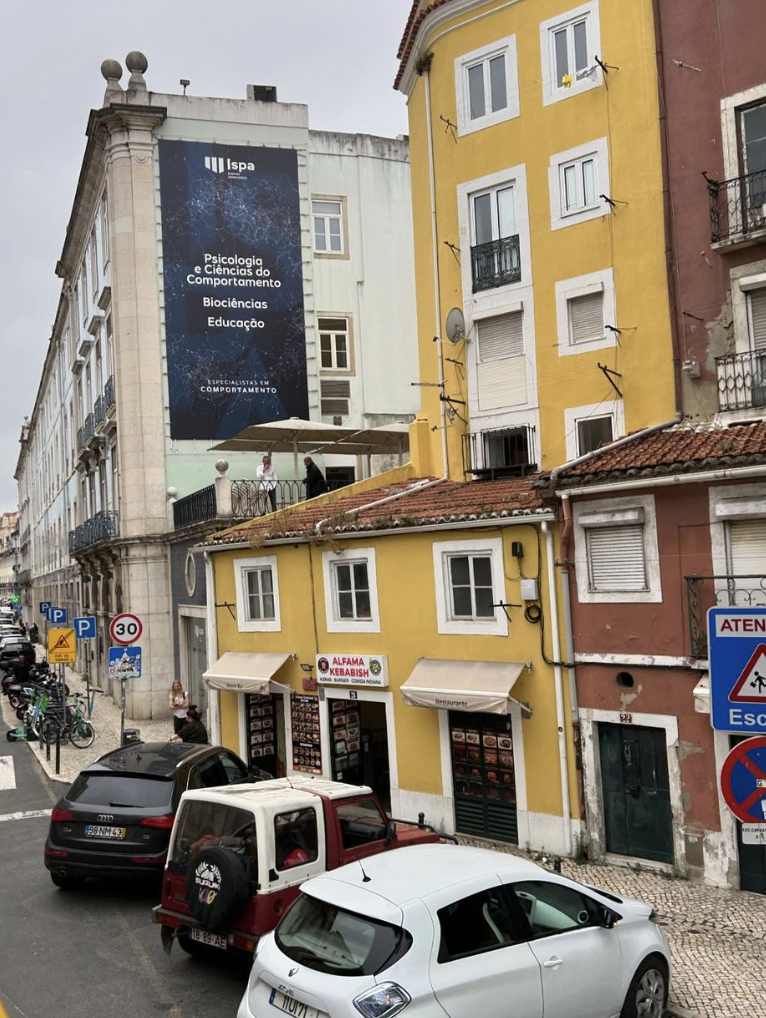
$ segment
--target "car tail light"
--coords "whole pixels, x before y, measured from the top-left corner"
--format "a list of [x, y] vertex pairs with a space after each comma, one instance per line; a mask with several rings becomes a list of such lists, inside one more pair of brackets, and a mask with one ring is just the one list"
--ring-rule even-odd
[[153, 828], [170, 830], [172, 828], [174, 820], [174, 814], [173, 814], [159, 816], [146, 818], [140, 821], [140, 825]]
[[74, 820], [74, 815], [68, 811], [57, 807], [52, 810], [51, 817], [51, 821], [55, 822], [72, 821]]
[[68, 857], [70, 853], [65, 850], [58, 850], [46, 847], [44, 851], [45, 855], [51, 857], [59, 858], [63, 858]]
[[402, 987], [394, 983], [384, 983], [361, 994], [353, 1000], [354, 1007], [366, 1018], [391, 1018], [400, 1013], [409, 1004], [411, 997]]
[[135, 857], [131, 857], [131, 862], [139, 864], [162, 865], [166, 862], [166, 856], [159, 858], [152, 856], [149, 857], [145, 856], [137, 856]]

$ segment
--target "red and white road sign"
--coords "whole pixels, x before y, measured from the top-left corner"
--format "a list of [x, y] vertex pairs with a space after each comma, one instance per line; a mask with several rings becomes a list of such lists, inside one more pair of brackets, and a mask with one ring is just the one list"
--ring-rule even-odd
[[766, 703], [766, 644], [761, 643], [756, 648], [730, 692], [728, 697], [731, 702], [743, 702], [750, 703], [755, 702]]
[[134, 643], [139, 640], [142, 634], [143, 628], [141, 620], [135, 615], [128, 613], [123, 613], [116, 616], [110, 623], [110, 636], [113, 643], [126, 646]]
[[766, 824], [766, 736], [754, 736], [739, 743], [731, 750], [724, 761], [720, 778], [721, 791], [724, 799], [731, 812], [744, 824]]

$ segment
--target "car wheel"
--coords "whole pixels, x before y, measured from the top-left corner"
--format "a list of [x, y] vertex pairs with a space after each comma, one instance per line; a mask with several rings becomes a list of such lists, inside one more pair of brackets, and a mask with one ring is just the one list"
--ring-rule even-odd
[[55, 886], [63, 890], [73, 890], [82, 886], [85, 882], [85, 878], [80, 876], [76, 876], [54, 872], [50, 872], [50, 876], [52, 881]]
[[659, 956], [651, 956], [644, 961], [635, 973], [626, 997], [620, 1018], [661, 1018], [665, 1013], [668, 995], [668, 972], [666, 962]]

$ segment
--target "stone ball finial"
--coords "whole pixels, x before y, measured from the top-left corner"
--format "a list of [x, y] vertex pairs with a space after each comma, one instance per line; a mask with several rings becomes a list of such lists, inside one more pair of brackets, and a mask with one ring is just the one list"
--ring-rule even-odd
[[220, 459], [216, 461], [215, 466], [216, 469], [221, 475], [225, 474], [229, 467], [229, 463], [224, 459]]
[[113, 59], [105, 59], [101, 65], [101, 73], [105, 80], [110, 81], [119, 81], [123, 73], [122, 67], [118, 61]]
[[125, 59], [127, 68], [130, 72], [139, 74], [141, 75], [145, 73], [148, 67], [148, 61], [146, 56], [140, 51], [135, 50], [128, 53]]

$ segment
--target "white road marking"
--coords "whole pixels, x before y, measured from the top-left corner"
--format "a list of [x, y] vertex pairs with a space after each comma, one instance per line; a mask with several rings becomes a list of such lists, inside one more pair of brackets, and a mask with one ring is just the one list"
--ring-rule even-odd
[[0, 791], [5, 790], [14, 790], [16, 787], [15, 772], [13, 758], [12, 756], [0, 756]]
[[46, 810], [33, 810], [4, 814], [0, 814], [0, 822], [7, 821], [46, 817], [50, 817], [52, 810], [48, 809]]

